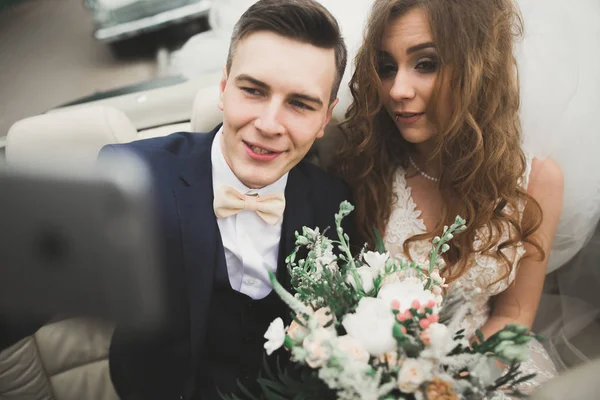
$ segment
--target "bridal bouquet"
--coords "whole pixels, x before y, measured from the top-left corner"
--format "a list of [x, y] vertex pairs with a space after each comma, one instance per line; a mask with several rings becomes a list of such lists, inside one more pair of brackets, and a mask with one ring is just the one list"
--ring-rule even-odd
[[[531, 378], [520, 373], [520, 363], [528, 357], [527, 344], [533, 336], [525, 327], [510, 325], [486, 340], [477, 331], [478, 341], [472, 344], [467, 341], [459, 327], [468, 310], [468, 303], [465, 293], [444, 296], [445, 280], [440, 275], [441, 255], [449, 249], [448, 241], [465, 229], [465, 221], [457, 217], [454, 224], [445, 228], [442, 237], [433, 238], [429, 265], [423, 266], [393, 259], [386, 252], [380, 239], [377, 251], [362, 250], [356, 258], [351, 254], [348, 237], [341, 228], [341, 221], [354, 209], [350, 203], [344, 202], [335, 218], [338, 240], [333, 242], [316, 229], [304, 227], [302, 233], [296, 233], [296, 247], [286, 260], [295, 294], [289, 293], [271, 276], [274, 289], [292, 311], [293, 321], [286, 327], [281, 317], [274, 320], [265, 334], [267, 355], [282, 347], [289, 351], [293, 367], [301, 372], [292, 376], [287, 370], [268, 368], [259, 381], [262, 398], [273, 399], [327, 398], [338, 399], [479, 399], [506, 394], [518, 397], [524, 396], [518, 389], [518, 384]], [[308, 250], [306, 258], [297, 259], [300, 250]], [[508, 366], [503, 373], [496, 361]], [[258, 398], [246, 391], [249, 398]]]

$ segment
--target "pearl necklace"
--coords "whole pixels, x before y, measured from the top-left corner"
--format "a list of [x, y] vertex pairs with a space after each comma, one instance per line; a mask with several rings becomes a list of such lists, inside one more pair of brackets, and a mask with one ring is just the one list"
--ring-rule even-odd
[[416, 164], [413, 159], [409, 156], [408, 156], [410, 163], [415, 170], [423, 177], [434, 182], [438, 182], [439, 180], [439, 178], [435, 178], [427, 174], [420, 169]]

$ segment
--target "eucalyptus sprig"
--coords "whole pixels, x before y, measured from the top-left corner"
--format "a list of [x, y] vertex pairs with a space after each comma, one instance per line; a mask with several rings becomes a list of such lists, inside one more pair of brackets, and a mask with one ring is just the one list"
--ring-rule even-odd
[[453, 236], [466, 230], [466, 221], [459, 216], [457, 216], [454, 223], [449, 227], [444, 225], [442, 237], [437, 236], [432, 240], [433, 245], [430, 254], [430, 259], [427, 282], [424, 289], [428, 290], [431, 289], [432, 282], [431, 275], [439, 264], [442, 254], [446, 252], [451, 248], [447, 243], [455, 237]]

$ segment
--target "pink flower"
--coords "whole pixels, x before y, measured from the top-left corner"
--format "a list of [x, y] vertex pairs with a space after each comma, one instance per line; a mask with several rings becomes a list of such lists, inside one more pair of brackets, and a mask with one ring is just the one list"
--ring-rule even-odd
[[394, 310], [399, 310], [400, 308], [400, 302], [396, 299], [394, 299], [391, 304], [391, 308]]
[[398, 321], [402, 322], [404, 321], [412, 318], [412, 314], [410, 313], [411, 312], [407, 310], [403, 312], [397, 314], [397, 317], [396, 317]]
[[414, 300], [411, 305], [412, 308], [416, 310], [418, 310], [421, 306], [419, 301], [418, 300]]
[[422, 329], [426, 329], [431, 325], [431, 321], [430, 323], [429, 319], [424, 318], [420, 320], [419, 323]]

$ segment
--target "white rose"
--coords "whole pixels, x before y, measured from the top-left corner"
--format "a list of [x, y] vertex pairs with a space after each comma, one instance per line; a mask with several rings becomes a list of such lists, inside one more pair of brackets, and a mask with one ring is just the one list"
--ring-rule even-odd
[[304, 340], [303, 347], [306, 351], [306, 363], [312, 368], [321, 368], [329, 359], [331, 357], [332, 351], [331, 341], [335, 338], [335, 332], [329, 329], [318, 328]]
[[395, 323], [394, 315], [389, 305], [382, 300], [375, 298], [365, 297], [360, 300], [355, 313], [346, 315], [343, 320], [342, 323], [348, 334], [355, 338], [370, 355], [377, 356], [396, 349], [397, 345], [395, 338], [393, 336], [393, 327]]
[[440, 359], [448, 354], [456, 347], [457, 343], [454, 342], [453, 337], [447, 326], [439, 323], [433, 323], [421, 334], [421, 338], [427, 347], [420, 355], [425, 358]]
[[365, 350], [359, 341], [349, 335], [345, 335], [337, 338], [337, 348], [346, 356], [351, 359], [365, 364], [369, 362], [370, 357], [369, 353]]
[[284, 326], [283, 320], [280, 318], [276, 318], [270, 325], [264, 336], [268, 341], [264, 344], [267, 354], [270, 355], [284, 344], [286, 333]]
[[382, 254], [377, 252], [367, 251], [363, 256], [364, 261], [368, 264], [368, 266], [372, 268], [374, 276], [377, 276], [385, 271], [385, 267], [388, 259], [389, 259], [389, 255], [387, 252]]
[[401, 281], [390, 283], [383, 286], [378, 293], [378, 298], [384, 300], [386, 305], [390, 305], [395, 300], [399, 301], [400, 307], [399, 311], [403, 312], [411, 308], [412, 303], [417, 299], [422, 306], [427, 306], [429, 301], [434, 301], [438, 305], [436, 296], [430, 290], [425, 290], [422, 282], [418, 278], [410, 277]]
[[421, 359], [415, 359], [409, 358], [404, 361], [398, 374], [398, 388], [405, 393], [414, 393], [419, 387], [423, 383], [431, 377], [433, 366], [433, 364], [429, 361]]
[[[363, 290], [367, 293], [371, 292], [374, 288], [374, 276], [373, 272], [371, 268], [367, 266], [363, 266], [356, 269], [356, 271], [360, 279]], [[352, 285], [356, 290], [357, 288], [356, 281], [354, 276], [350, 271], [347, 276], [346, 281]]]

